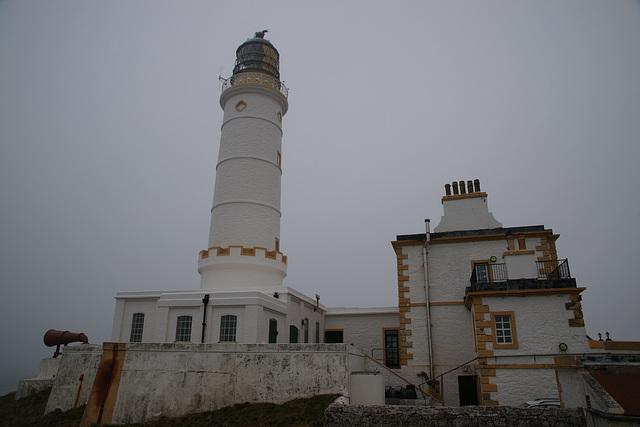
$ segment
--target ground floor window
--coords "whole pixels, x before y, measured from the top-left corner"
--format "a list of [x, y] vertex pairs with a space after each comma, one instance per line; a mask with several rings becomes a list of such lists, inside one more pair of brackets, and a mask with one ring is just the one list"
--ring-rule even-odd
[[277, 320], [272, 318], [273, 319], [269, 319], [269, 335], [268, 339], [269, 339], [268, 343], [277, 343], [277, 337], [278, 333], [277, 328]]
[[384, 362], [387, 367], [392, 368], [400, 368], [399, 347], [399, 331], [396, 329], [384, 329]]
[[237, 316], [233, 315], [225, 315], [221, 317], [220, 330], [220, 335], [219, 342], [235, 342], [236, 340], [237, 320]]
[[130, 342], [134, 343], [138, 342], [142, 342], [143, 329], [144, 323], [144, 317], [145, 317], [144, 313], [134, 313], [132, 320], [130, 338]]
[[318, 322], [316, 322], [315, 327], [315, 343], [320, 343], [320, 323]]
[[290, 325], [290, 330], [289, 343], [298, 343], [298, 329], [296, 326], [292, 325]]
[[179, 316], [177, 319], [175, 341], [178, 342], [187, 342], [191, 341], [192, 317], [190, 316]]
[[343, 330], [325, 330], [325, 343], [343, 343]]

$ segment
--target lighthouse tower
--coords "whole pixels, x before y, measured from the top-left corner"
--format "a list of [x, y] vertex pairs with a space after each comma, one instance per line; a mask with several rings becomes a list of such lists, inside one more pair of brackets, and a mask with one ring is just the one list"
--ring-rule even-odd
[[220, 104], [224, 112], [216, 174], [208, 249], [200, 251], [198, 268], [201, 278], [201, 289], [248, 289], [280, 287], [286, 274], [286, 258], [280, 250], [280, 207], [282, 164], [282, 119], [288, 109], [287, 90], [280, 80], [278, 50], [264, 37], [265, 29], [238, 47], [233, 75], [223, 83]]
[[200, 290], [188, 290], [119, 292], [116, 296], [116, 304], [112, 340], [118, 342], [278, 343], [321, 343], [326, 309], [319, 301], [320, 296], [316, 294], [315, 299], [282, 284], [287, 271], [287, 258], [280, 249], [280, 208], [282, 165], [282, 119], [288, 109], [287, 90], [280, 80], [278, 51], [264, 36], [264, 30], [238, 47], [232, 76], [223, 82], [220, 104], [224, 112], [217, 166], [208, 247], [199, 253], [198, 270], [201, 276]]

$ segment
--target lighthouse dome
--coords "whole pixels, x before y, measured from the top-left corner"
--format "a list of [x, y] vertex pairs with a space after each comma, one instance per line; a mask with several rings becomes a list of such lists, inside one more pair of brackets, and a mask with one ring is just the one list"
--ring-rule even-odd
[[233, 75], [246, 71], [256, 71], [268, 74], [280, 81], [279, 68], [279, 54], [277, 50], [269, 41], [264, 39], [264, 35], [268, 30], [255, 33], [255, 37], [248, 40], [238, 47], [236, 51], [236, 62], [233, 71]]

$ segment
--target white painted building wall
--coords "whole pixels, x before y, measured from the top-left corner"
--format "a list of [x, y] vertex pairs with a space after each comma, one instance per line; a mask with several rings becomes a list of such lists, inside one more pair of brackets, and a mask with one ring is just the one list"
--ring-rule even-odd
[[558, 399], [559, 397], [555, 369], [498, 369], [496, 373], [495, 381], [498, 385], [498, 391], [491, 395], [493, 399], [499, 400], [501, 406], [513, 406], [522, 407], [525, 402], [538, 399]]
[[486, 193], [477, 192], [464, 195], [454, 196], [443, 196], [443, 202], [444, 214], [441, 218], [439, 225], [434, 230], [434, 232], [442, 232], [468, 230], [489, 229], [502, 227], [502, 224], [495, 219], [492, 213], [488, 211], [488, 207]]
[[[570, 295], [566, 294], [558, 295], [501, 297], [483, 298], [483, 304], [489, 306], [491, 312], [498, 312], [513, 311], [515, 318], [515, 328], [517, 333], [518, 349], [494, 349], [494, 355], [499, 356], [524, 355], [545, 355], [584, 354], [590, 352], [585, 327], [569, 327], [569, 319], [573, 319], [574, 313], [570, 310], [566, 310], [565, 303], [571, 303]], [[559, 344], [563, 342], [568, 345], [568, 351], [562, 352], [559, 348]], [[496, 363], [506, 363], [502, 360]]]
[[398, 307], [351, 308], [337, 307], [328, 309], [325, 319], [325, 330], [342, 330], [344, 343], [354, 346], [380, 362], [384, 362], [383, 348], [384, 346], [384, 329], [398, 329], [399, 325]]
[[324, 316], [327, 308], [293, 289], [285, 287], [269, 289], [259, 289], [228, 291], [199, 290], [193, 291], [174, 291], [160, 292], [156, 291], [119, 293], [116, 297], [116, 307], [112, 337], [113, 342], [129, 342], [132, 322], [134, 313], [144, 313], [145, 317], [142, 342], [151, 343], [174, 342], [176, 337], [176, 325], [179, 316], [192, 316], [191, 343], [200, 343], [202, 339], [202, 324], [204, 312], [203, 296], [209, 294], [210, 298], [206, 313], [206, 319], [204, 343], [214, 343], [219, 341], [221, 317], [225, 315], [237, 315], [236, 343], [269, 343], [269, 319], [277, 320], [277, 343], [289, 343], [291, 325], [299, 330], [299, 343], [304, 343], [304, 324], [308, 323], [308, 343], [316, 342], [316, 328], [318, 332], [319, 342], [323, 342]]
[[224, 112], [211, 221], [209, 247], [237, 245], [248, 247], [263, 247], [269, 250], [275, 250], [275, 238], [279, 238], [280, 226], [280, 184], [282, 172], [278, 162], [278, 153], [282, 152], [282, 131], [280, 119], [287, 112], [287, 102], [283, 95], [276, 91], [256, 86], [243, 86], [228, 88], [219, 99]]

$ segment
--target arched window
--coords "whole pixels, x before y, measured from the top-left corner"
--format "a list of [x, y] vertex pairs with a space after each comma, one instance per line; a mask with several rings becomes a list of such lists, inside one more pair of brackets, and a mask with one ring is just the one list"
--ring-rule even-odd
[[233, 315], [225, 315], [221, 317], [220, 330], [220, 335], [219, 342], [236, 342], [237, 316]]
[[142, 342], [143, 329], [144, 323], [144, 317], [145, 317], [144, 313], [135, 313], [133, 315], [131, 327], [130, 338], [130, 342], [135, 343]]
[[175, 340], [177, 342], [191, 342], [192, 316], [179, 316], [177, 319], [176, 331]]
[[292, 325], [290, 325], [290, 332], [289, 343], [298, 343], [298, 329], [296, 326]]

